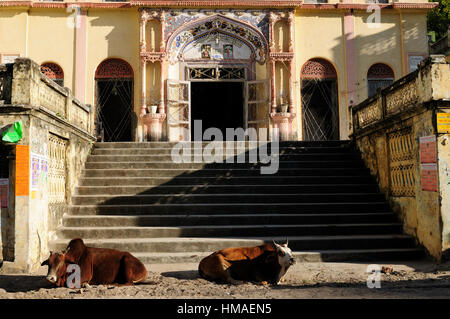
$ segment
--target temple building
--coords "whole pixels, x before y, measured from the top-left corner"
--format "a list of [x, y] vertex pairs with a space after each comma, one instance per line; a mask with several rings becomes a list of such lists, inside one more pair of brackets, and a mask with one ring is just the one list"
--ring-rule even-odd
[[13, 62], [16, 57], [28, 57], [40, 64], [42, 73], [60, 85], [69, 88], [80, 102], [94, 106], [97, 131], [103, 141], [169, 141], [192, 140], [194, 136], [194, 120], [202, 120], [202, 130], [215, 126], [225, 134], [225, 128], [264, 129], [270, 137], [275, 127], [283, 140], [329, 140], [348, 139], [352, 130], [351, 107], [377, 93], [377, 89], [388, 85], [411, 72], [428, 53], [426, 12], [437, 4], [422, 0], [373, 3], [362, 0], [336, 1], [261, 0], [253, 1], [217, 0], [132, 0], [128, 1], [0, 1], [0, 63]]

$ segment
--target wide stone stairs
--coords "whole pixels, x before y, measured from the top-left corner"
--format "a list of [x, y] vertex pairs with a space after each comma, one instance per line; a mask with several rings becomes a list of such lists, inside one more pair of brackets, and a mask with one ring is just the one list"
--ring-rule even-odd
[[[349, 141], [326, 141], [322, 142], [280, 142], [278, 173], [263, 175], [259, 169], [270, 164], [252, 163], [174, 163], [170, 153], [175, 143], [165, 142], [135, 142], [97, 143], [87, 161], [72, 202], [54, 241], [50, 243], [52, 249], [64, 249], [71, 238], [80, 237], [90, 246], [112, 248], [129, 251], [145, 263], [196, 262], [213, 251], [227, 247], [256, 245], [274, 240], [282, 243], [287, 238], [298, 261], [364, 261], [417, 259], [424, 256], [424, 249], [415, 246], [415, 238], [402, 234], [402, 225], [390, 208], [358, 153]], [[227, 151], [244, 152], [248, 160], [248, 144], [244, 149], [235, 145]]]

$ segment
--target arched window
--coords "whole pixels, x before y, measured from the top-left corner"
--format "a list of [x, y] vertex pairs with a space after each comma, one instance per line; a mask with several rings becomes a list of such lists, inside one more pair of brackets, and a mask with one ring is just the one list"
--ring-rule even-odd
[[128, 141], [132, 141], [133, 102], [133, 83], [134, 73], [130, 64], [122, 59], [114, 58], [109, 58], [100, 63], [95, 72], [96, 90], [96, 104], [98, 120], [97, 128], [103, 141], [109, 142]]
[[368, 97], [369, 97], [375, 94], [379, 88], [383, 88], [391, 85], [394, 81], [394, 73], [392, 69], [388, 65], [381, 63], [376, 63], [370, 67], [367, 74], [368, 88]]
[[64, 87], [64, 74], [62, 69], [58, 64], [49, 62], [47, 63], [43, 63], [40, 68], [41, 72], [49, 78], [51, 79], [59, 85], [63, 87]]
[[303, 140], [335, 140], [339, 139], [339, 110], [337, 80], [337, 72], [333, 65], [327, 60], [320, 58], [314, 58], [307, 61], [303, 66], [301, 72], [301, 91], [303, 124]]

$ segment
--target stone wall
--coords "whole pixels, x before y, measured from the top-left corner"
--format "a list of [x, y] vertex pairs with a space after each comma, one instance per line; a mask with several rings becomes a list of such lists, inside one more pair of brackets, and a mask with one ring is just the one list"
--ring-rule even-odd
[[[366, 164], [395, 211], [403, 222], [405, 232], [415, 236], [420, 244], [424, 246], [432, 257], [441, 261], [444, 251], [448, 248], [450, 241], [450, 218], [448, 186], [449, 175], [448, 134], [438, 133], [436, 123], [436, 113], [450, 113], [450, 66], [441, 55], [424, 60], [418, 70], [399, 80], [389, 87], [379, 91], [377, 95], [361, 103], [353, 109], [353, 136]], [[434, 170], [436, 177], [431, 176]]]
[[[3, 248], [3, 269], [27, 272], [33, 271], [48, 255], [48, 243], [54, 235], [57, 227], [61, 224], [63, 215], [66, 211], [79, 176], [95, 139], [92, 134], [93, 128], [93, 117], [90, 107], [81, 103], [75, 99], [69, 89], [61, 87], [40, 73], [38, 65], [31, 60], [22, 58], [15, 61], [12, 72], [11, 103], [0, 106], [0, 129], [5, 128], [17, 121], [22, 121], [23, 137], [18, 143], [6, 145], [10, 151], [10, 182], [7, 214], [2, 214], [1, 227], [3, 240], [0, 244]], [[29, 158], [28, 165], [20, 166], [23, 156], [19, 154], [19, 149], [24, 145]], [[24, 181], [16, 179], [19, 171], [29, 176], [28, 185], [23, 186]]]

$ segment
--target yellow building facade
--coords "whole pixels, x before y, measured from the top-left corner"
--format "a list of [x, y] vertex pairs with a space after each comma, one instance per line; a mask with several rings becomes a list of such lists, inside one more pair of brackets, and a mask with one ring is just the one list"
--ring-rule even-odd
[[[106, 141], [193, 140], [198, 132], [205, 134], [208, 127], [218, 127], [225, 137], [225, 128], [259, 129], [258, 134], [273, 135], [277, 127], [282, 140], [297, 140], [348, 139], [351, 129], [351, 107], [375, 93], [377, 89], [391, 83], [414, 70], [421, 59], [428, 56], [426, 12], [437, 4], [417, 0], [413, 2], [371, 3], [356, 1], [310, 3], [299, 1], [214, 1], [210, 0], [188, 1], [130, 1], [117, 2], [83, 1], [76, 2], [0, 1], [0, 57], [2, 63], [12, 62], [16, 57], [28, 57], [40, 64], [42, 72], [60, 84], [71, 89], [78, 100], [95, 107], [99, 135]], [[202, 128], [195, 132], [194, 120], [202, 120]]]

